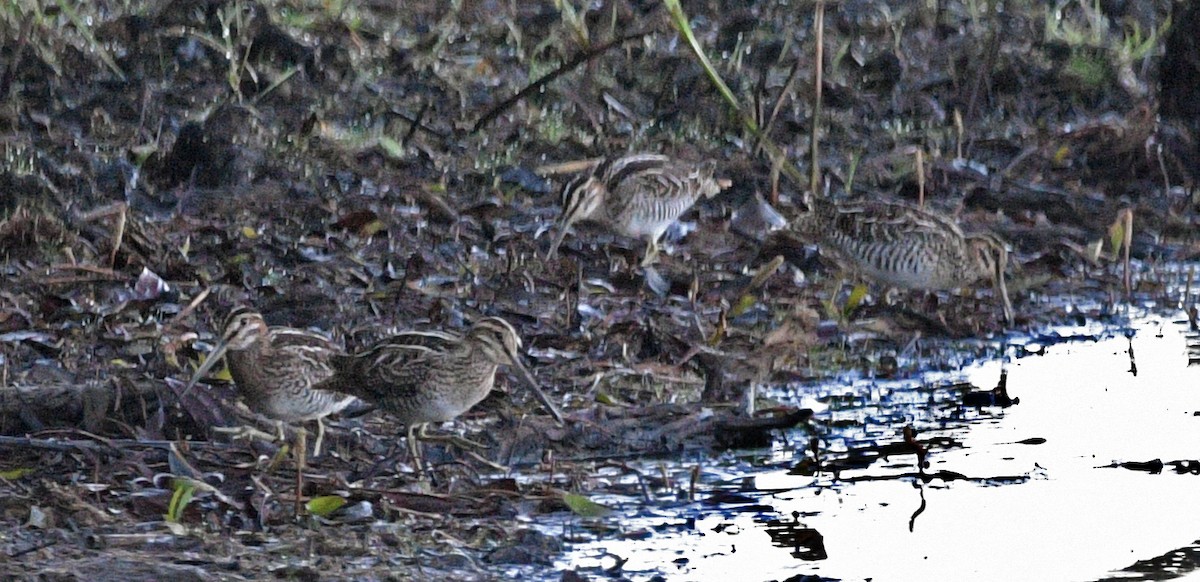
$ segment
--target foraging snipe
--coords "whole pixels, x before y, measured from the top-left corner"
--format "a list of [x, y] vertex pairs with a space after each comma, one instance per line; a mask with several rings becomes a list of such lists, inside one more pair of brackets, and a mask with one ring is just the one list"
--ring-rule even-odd
[[933, 291], [964, 287], [985, 279], [994, 284], [1003, 304], [1005, 321], [1011, 322], [1013, 316], [1004, 276], [1008, 260], [1007, 244], [991, 233], [964, 234], [955, 221], [937, 212], [901, 202], [872, 201], [852, 203], [837, 203], [809, 198], [810, 211], [793, 220], [791, 229], [802, 237], [819, 243], [833, 254], [840, 266], [890, 286]]
[[504, 318], [488, 317], [478, 321], [463, 335], [438, 332], [405, 332], [382, 340], [358, 354], [330, 358], [335, 374], [315, 387], [322, 390], [342, 392], [356, 396], [395, 416], [408, 430], [408, 446], [419, 471], [421, 456], [417, 447], [417, 429], [424, 438], [425, 424], [452, 420], [485, 398], [493, 386], [498, 365], [508, 365], [515, 369], [557, 421], [562, 422], [562, 415], [538, 385], [521, 361], [521, 340], [514, 328]]
[[319, 454], [324, 432], [322, 418], [341, 411], [354, 402], [355, 397], [312, 388], [315, 384], [331, 376], [334, 372], [328, 360], [344, 351], [334, 342], [321, 334], [287, 327], [268, 327], [262, 315], [248, 307], [237, 307], [226, 318], [220, 340], [191, 378], [189, 388], [205, 375], [224, 355], [240, 396], [251, 410], [282, 423], [289, 423], [316, 420], [318, 424], [318, 435], [313, 454]]
[[702, 197], [712, 197], [728, 186], [729, 181], [714, 178], [715, 162], [709, 161], [699, 164], [688, 164], [657, 154], [633, 154], [621, 157], [605, 159], [588, 173], [576, 177], [565, 186], [561, 196], [562, 210], [557, 222], [558, 231], [547, 256], [552, 259], [571, 225], [582, 220], [596, 221], [624, 236], [647, 239], [647, 248], [641, 265], [651, 264], [658, 252], [658, 240], [672, 223]]
[[[319, 428], [313, 454], [319, 456], [325, 430], [322, 418], [341, 411], [357, 400], [352, 396], [316, 389], [313, 385], [334, 374], [328, 360], [344, 352], [335, 342], [320, 334], [286, 327], [268, 327], [262, 315], [246, 306], [233, 309], [225, 321], [221, 338], [189, 381], [188, 390], [201, 379], [224, 355], [239, 394], [249, 409], [276, 421], [280, 439], [284, 440], [282, 424], [315, 420]], [[299, 514], [301, 504], [306, 451], [305, 431], [297, 432], [295, 513]]]

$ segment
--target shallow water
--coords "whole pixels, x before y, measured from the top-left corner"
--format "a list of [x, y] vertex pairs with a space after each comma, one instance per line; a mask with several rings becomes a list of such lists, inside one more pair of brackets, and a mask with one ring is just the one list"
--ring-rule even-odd
[[[783, 580], [803, 574], [846, 580], [1071, 580], [1130, 579], [1136, 562], [1151, 578], [1165, 579], [1195, 567], [1163, 556], [1195, 553], [1200, 534], [1200, 464], [1178, 473], [1169, 462], [1200, 459], [1200, 366], [1188, 366], [1186, 319], [1144, 315], [1119, 328], [1060, 328], [1059, 336], [1092, 338], [1048, 345], [1007, 346], [1006, 357], [974, 364], [954, 373], [935, 373], [903, 381], [860, 380], [779, 388], [770, 396], [817, 409], [813, 425], [789, 431], [769, 450], [740, 452], [671, 466], [681, 474], [694, 463], [702, 463], [698, 497], [709, 504], [679, 502], [678, 489], [658, 493], [649, 508], [633, 499], [600, 499], [619, 510], [606, 520], [623, 534], [590, 537], [557, 565], [565, 568], [608, 569], [624, 559], [620, 574], [636, 581], [661, 575], [670, 580]], [[806, 457], [810, 436], [820, 436], [823, 461], [845, 458], [845, 450], [901, 442], [902, 426], [913, 425], [922, 441], [932, 439], [923, 480], [912, 453], [896, 453], [861, 468], [805, 475], [788, 473]], [[1006, 368], [1009, 392], [1021, 402], [1011, 407], [964, 408], [950, 383], [964, 380], [987, 390], [994, 386]], [[1156, 461], [1168, 463], [1161, 473], [1118, 467], [1118, 463]], [[741, 495], [724, 503], [710, 503], [721, 492]], [[657, 473], [660, 463], [647, 462], [643, 471]]]

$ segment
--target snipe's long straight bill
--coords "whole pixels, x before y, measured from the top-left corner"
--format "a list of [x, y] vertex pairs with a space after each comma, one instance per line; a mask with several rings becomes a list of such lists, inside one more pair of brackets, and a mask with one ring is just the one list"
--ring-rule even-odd
[[555, 258], [558, 249], [565, 237], [570, 224], [568, 221], [560, 220], [556, 225], [557, 231], [547, 256], [547, 260], [551, 260]]
[[188, 382], [183, 394], [186, 395], [198, 381], [206, 376], [211, 369], [223, 356], [227, 350], [229, 343], [223, 337], [217, 344], [204, 360]]
[[519, 359], [514, 359], [514, 363], [513, 367], [518, 371], [521, 378], [529, 387], [540, 402], [559, 424], [563, 424], [564, 418], [561, 412], [549, 397], [542, 390], [532, 375]]

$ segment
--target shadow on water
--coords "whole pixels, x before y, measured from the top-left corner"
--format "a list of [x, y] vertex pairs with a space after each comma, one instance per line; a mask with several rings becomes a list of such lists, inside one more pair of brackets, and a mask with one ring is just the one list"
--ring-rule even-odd
[[[558, 564], [627, 579], [714, 580], [928, 580], [1048, 580], [1167, 579], [1195, 570], [1200, 527], [1200, 460], [1200, 367], [1194, 365], [1197, 337], [1182, 314], [1171, 319], [1142, 314], [1118, 329], [1084, 325], [1010, 342], [1002, 358], [971, 364], [956, 372], [925, 373], [920, 379], [889, 381], [858, 379], [773, 389], [772, 398], [816, 410], [812, 423], [782, 434], [769, 449], [733, 452], [701, 461], [698, 503], [677, 500], [650, 505], [613, 498], [608, 505], [629, 508], [606, 518], [619, 533], [580, 533], [574, 551]], [[577, 532], [578, 521], [555, 525]]]

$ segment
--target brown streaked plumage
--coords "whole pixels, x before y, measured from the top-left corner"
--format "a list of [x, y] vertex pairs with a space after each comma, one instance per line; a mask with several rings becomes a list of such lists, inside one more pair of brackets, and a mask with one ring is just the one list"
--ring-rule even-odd
[[590, 172], [576, 177], [565, 186], [561, 196], [562, 210], [556, 224], [558, 231], [547, 256], [552, 259], [570, 227], [578, 221], [587, 220], [598, 222], [618, 234], [647, 240], [647, 249], [642, 262], [643, 266], [650, 264], [658, 253], [658, 241], [669, 226], [701, 198], [714, 196], [729, 185], [729, 181], [713, 178], [716, 166], [711, 160], [696, 165], [675, 160], [663, 155], [643, 153], [605, 159]]
[[[224, 355], [239, 394], [249, 409], [277, 421], [282, 439], [282, 424], [315, 420], [319, 426], [313, 455], [319, 455], [324, 433], [323, 417], [342, 411], [356, 400], [353, 396], [315, 389], [313, 385], [333, 375], [330, 358], [343, 353], [340, 346], [325, 336], [308, 331], [285, 327], [268, 327], [261, 314], [247, 307], [237, 307], [226, 318], [220, 339], [188, 383], [189, 389], [209, 372]], [[296, 506], [299, 510], [305, 454], [305, 439], [298, 437]]]
[[968, 286], [982, 280], [992, 282], [1003, 304], [1005, 321], [1011, 322], [1013, 315], [1004, 275], [1008, 259], [1007, 244], [992, 233], [965, 234], [954, 220], [937, 212], [902, 202], [867, 201], [837, 203], [809, 198], [810, 211], [793, 220], [791, 229], [803, 238], [816, 242], [831, 253], [841, 267], [888, 285], [907, 289], [948, 290]]
[[355, 400], [352, 396], [314, 389], [313, 385], [333, 375], [330, 358], [344, 353], [340, 346], [325, 336], [309, 331], [285, 327], [268, 327], [261, 314], [247, 307], [240, 307], [233, 310], [225, 321], [221, 338], [191, 379], [190, 386], [206, 375], [215, 363], [224, 355], [240, 396], [251, 410], [278, 421], [290, 423], [316, 420], [319, 424], [317, 448], [318, 455], [323, 431], [320, 420], [344, 409]]
[[416, 444], [417, 430], [423, 431], [426, 424], [452, 420], [483, 400], [492, 389], [498, 365], [507, 365], [515, 369], [555, 419], [562, 422], [562, 414], [541, 390], [521, 360], [521, 340], [512, 325], [500, 318], [488, 317], [478, 321], [463, 335], [439, 332], [406, 332], [382, 340], [354, 356], [336, 356], [330, 360], [335, 371], [332, 377], [318, 385], [319, 389], [342, 392], [356, 396], [390, 413], [408, 427], [408, 443], [415, 462], [420, 466], [420, 455]]

